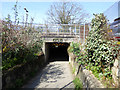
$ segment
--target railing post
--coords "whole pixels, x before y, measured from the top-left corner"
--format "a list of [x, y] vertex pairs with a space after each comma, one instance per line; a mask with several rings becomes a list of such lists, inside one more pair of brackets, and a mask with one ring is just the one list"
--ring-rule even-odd
[[84, 24], [84, 43], [85, 41], [85, 22]]
[[63, 23], [63, 36], [65, 33], [65, 27]]
[[91, 31], [91, 27], [89, 23], [89, 31]]
[[76, 23], [75, 25], [75, 36], [76, 34]]
[[71, 26], [70, 29], [70, 36], [72, 34], [71, 31]]
[[47, 27], [46, 29], [46, 36], [47, 34]]
[[63, 35], [64, 29], [64, 27], [61, 23], [62, 28], [61, 32]]
[[57, 30], [59, 36], [59, 24]]
[[81, 37], [80, 32], [80, 24], [79, 27], [79, 41], [80, 39], [80, 35]]

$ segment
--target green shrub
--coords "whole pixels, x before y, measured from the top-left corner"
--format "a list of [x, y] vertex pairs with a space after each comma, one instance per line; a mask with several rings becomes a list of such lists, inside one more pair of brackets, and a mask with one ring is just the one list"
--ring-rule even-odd
[[72, 72], [74, 74], [76, 70], [75, 67], [73, 67]]
[[[88, 36], [86, 40], [85, 50], [86, 52], [88, 62], [87, 63], [89, 66], [90, 64], [90, 68], [93, 72], [97, 72], [99, 73], [101, 72], [105, 74], [102, 74], [106, 77], [109, 76], [107, 77], [111, 76], [111, 68], [113, 65], [115, 58], [117, 58], [118, 50], [117, 43], [116, 41], [110, 40], [109, 36], [107, 32], [107, 21], [104, 15], [102, 14], [98, 14], [98, 15], [96, 14], [94, 19], [92, 19], [91, 27], [91, 31], [90, 31]], [[92, 67], [91, 67], [92, 65], [95, 69], [94, 71]]]
[[79, 43], [74, 43], [73, 41], [70, 45], [69, 50], [67, 51], [72, 52], [74, 52], [72, 53], [76, 55], [79, 56], [80, 50], [79, 46], [80, 47]]
[[73, 81], [73, 82], [75, 86], [75, 90], [82, 90], [83, 86], [82, 83], [78, 77], [76, 77]]
[[[33, 32], [33, 36], [29, 36], [29, 35], [27, 36], [25, 35], [26, 33], [20, 37], [16, 37], [16, 41], [11, 42], [7, 42], [3, 43], [3, 44], [2, 51], [3, 49], [2, 56], [2, 62], [3, 70], [6, 69], [10, 68], [18, 64], [24, 63], [28, 61], [30, 61], [36, 59], [37, 59], [37, 53], [39, 53], [43, 50], [41, 49], [42, 47], [42, 40], [40, 40], [40, 37], [35, 38], [38, 40], [35, 41], [33, 37], [34, 35], [33, 31], [32, 34]], [[29, 38], [28, 37], [32, 39], [30, 40], [31, 39], [27, 40], [23, 40], [25, 39], [21, 37], [25, 37]], [[8, 38], [4, 38], [4, 35], [3, 38], [3, 42], [6, 41], [7, 41]], [[7, 34], [8, 37], [11, 37], [10, 34]], [[6, 28], [4, 31], [8, 32], [7, 31]], [[21, 33], [16, 33], [19, 34]], [[18, 41], [20, 42], [15, 42]], [[11, 29], [10, 31], [12, 31]]]
[[23, 80], [21, 79], [17, 79], [15, 82], [15, 87], [21, 87], [23, 84]]
[[28, 62], [29, 61], [37, 59], [37, 57], [38, 53], [42, 52], [42, 41], [40, 35], [40, 33], [38, 31], [34, 30], [34, 27], [31, 27], [27, 25], [23, 26], [16, 22], [19, 22], [18, 15], [19, 15], [17, 11], [17, 4], [19, 2], [15, 2], [17, 3], [14, 5], [15, 22], [14, 25], [12, 22], [10, 18], [12, 17], [9, 14], [5, 21], [4, 19], [2, 22], [2, 69], [5, 70], [6, 70], [16, 65]]
[[68, 52], [71, 52], [75, 55], [76, 59], [75, 59], [79, 64], [83, 65], [87, 62], [85, 60], [87, 56], [88, 55], [84, 55], [83, 50], [82, 52], [83, 47], [81, 43], [75, 43], [73, 41], [70, 45], [69, 49], [68, 47]]
[[77, 57], [75, 58], [77, 62], [85, 67], [87, 67], [85, 68], [92, 71], [92, 72], [95, 76], [96, 77], [100, 80], [103, 76], [103, 78], [107, 78], [112, 79], [112, 74], [111, 69], [116, 58], [117, 59], [119, 55], [119, 53], [118, 53], [120, 49], [118, 45], [117, 46], [117, 41], [113, 39], [111, 41], [111, 38], [108, 33], [109, 29], [109, 26], [108, 28], [106, 17], [102, 14], [95, 14], [95, 18], [93, 20], [92, 18], [91, 27], [91, 31], [90, 31], [88, 36], [87, 36], [85, 44], [82, 45], [77, 43], [72, 43], [70, 46], [69, 51], [73, 52], [73, 54]]

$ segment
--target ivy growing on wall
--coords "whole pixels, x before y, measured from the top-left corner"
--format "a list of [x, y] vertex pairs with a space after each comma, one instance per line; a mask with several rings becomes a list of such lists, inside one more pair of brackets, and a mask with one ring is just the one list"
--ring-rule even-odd
[[[99, 14], [94, 14], [95, 18], [93, 20], [92, 18], [91, 27], [91, 31], [90, 31], [88, 36], [86, 40], [85, 50], [86, 52], [87, 57], [87, 61], [88, 65], [92, 66], [96, 66], [97, 67], [93, 69], [97, 69], [94, 71], [101, 72], [105, 77], [110, 76], [111, 76], [111, 67], [112, 67], [115, 60], [115, 58], [117, 58], [118, 51], [117, 42], [114, 40], [110, 40], [109, 33], [108, 35], [107, 30], [110, 28], [107, 28], [107, 20], [103, 13]], [[90, 67], [91, 70], [94, 70], [92, 69], [94, 68]]]
[[[85, 43], [82, 47], [82, 45], [78, 46], [74, 43], [71, 44], [70, 48], [72, 52], [76, 55], [76, 60], [79, 61], [77, 62], [93, 72], [95, 76], [99, 78], [104, 76], [105, 77], [112, 77], [111, 71], [111, 67], [112, 67], [115, 60], [118, 56], [118, 52], [119, 46], [117, 45], [117, 41], [113, 40], [112, 41], [108, 33], [109, 28], [107, 24], [107, 20], [103, 13], [99, 14], [94, 14], [95, 18], [92, 19], [91, 26], [91, 31], [90, 31]], [[83, 49], [84, 47], [84, 51]]]

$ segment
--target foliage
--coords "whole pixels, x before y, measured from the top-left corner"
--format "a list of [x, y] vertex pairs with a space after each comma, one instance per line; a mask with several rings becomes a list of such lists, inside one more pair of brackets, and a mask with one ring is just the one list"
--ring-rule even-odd
[[20, 25], [17, 23], [16, 25], [16, 22], [20, 22], [19, 21], [17, 18], [18, 14], [17, 10], [17, 6], [16, 4], [14, 8], [15, 12], [15, 21], [14, 25], [12, 22], [10, 18], [12, 16], [8, 15], [8, 16], [2, 23], [2, 68], [3, 70], [8, 69], [18, 64], [24, 63], [35, 59], [37, 58], [36, 54], [42, 51], [42, 41], [40, 35], [40, 33], [39, 32], [34, 30], [34, 28], [29, 26], [25, 27], [23, 26], [25, 25]]
[[17, 79], [15, 83], [15, 87], [21, 87], [23, 84], [23, 79]]
[[100, 78], [104, 78], [104, 80], [108, 78], [108, 79], [112, 79], [112, 74], [111, 69], [115, 60], [116, 59], [117, 59], [119, 55], [118, 56], [119, 52], [118, 54], [120, 48], [119, 47], [116, 40], [111, 39], [111, 38], [108, 33], [109, 27], [108, 29], [107, 22], [107, 21], [104, 15], [102, 14], [95, 14], [95, 18], [93, 20], [92, 18], [91, 27], [91, 31], [90, 31], [85, 43], [81, 45], [80, 43], [79, 45], [76, 43], [72, 43], [69, 49], [69, 51], [73, 52], [75, 54], [76, 58], [75, 58], [79, 64], [83, 65], [87, 69], [91, 70], [94, 75], [100, 80], [102, 79]]
[[82, 90], [83, 86], [82, 83], [78, 77], [76, 77], [73, 81], [73, 82], [75, 86], [75, 90]]
[[[104, 15], [102, 14], [95, 14], [95, 18], [93, 19], [92, 20], [91, 27], [91, 31], [90, 31], [88, 36], [86, 40], [85, 51], [86, 51], [87, 59], [87, 64], [91, 66], [90, 67], [89, 69], [93, 71], [99, 72], [100, 74], [100, 72], [106, 77], [112, 76], [111, 75], [111, 68], [113, 65], [115, 58], [117, 58], [118, 51], [117, 42], [112, 40], [111, 41], [107, 32], [107, 21]], [[94, 66], [94, 69], [91, 67], [92, 66]]]
[[72, 72], [72, 74], [74, 74], [76, 70], [75, 67], [73, 67]]
[[4, 68], [8, 69], [6, 68], [11, 67], [17, 64], [19, 64], [25, 62], [27, 61], [25, 60], [29, 60], [29, 61], [34, 59], [36, 58], [35, 54], [39, 52], [41, 52], [42, 48], [41, 50], [42, 45], [42, 41], [40, 37], [40, 34], [39, 33], [32, 30], [32, 31], [27, 30], [25, 31], [21, 30], [17, 31], [10, 29], [12, 28], [8, 29], [7, 27], [4, 27], [4, 25], [6, 25], [4, 22], [3, 24], [3, 32], [2, 39], [3, 45], [2, 49], [3, 51], [2, 55], [3, 59], [3, 70]]
[[76, 43], [72, 42], [70, 45], [69, 50], [67, 51], [72, 52], [74, 52], [72, 53], [76, 55], [79, 54], [80, 50], [79, 45], [79, 43]]
[[[84, 55], [83, 49], [82, 51], [83, 47], [83, 45], [79, 43], [74, 43], [73, 41], [70, 45], [69, 49], [68, 47], [68, 52], [72, 52], [75, 56], [76, 57], [76, 61], [80, 64], [83, 65], [85, 64], [85, 58], [88, 56]], [[78, 62], [78, 61], [79, 61], [80, 62]]]

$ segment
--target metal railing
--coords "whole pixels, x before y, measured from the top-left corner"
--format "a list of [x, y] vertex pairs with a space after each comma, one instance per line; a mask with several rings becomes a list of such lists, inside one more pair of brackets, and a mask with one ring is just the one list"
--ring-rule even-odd
[[73, 34], [71, 33], [78, 34], [79, 33], [80, 27], [82, 25], [70, 24], [53, 24], [55, 25], [51, 24], [40, 24], [42, 25], [38, 25], [36, 29], [40, 30], [42, 33], [49, 33], [47, 32], [51, 33], [62, 34], [67, 34], [65, 33], [69, 34]]
[[[31, 23], [33, 24], [28, 23], [27, 26], [32, 28], [33, 29], [34, 27], [34, 30], [39, 31], [41, 34], [41, 36], [50, 36], [50, 34], [52, 38], [53, 35], [59, 36], [59, 35], [74, 36], [78, 36], [80, 40], [81, 39], [85, 40], [85, 39], [89, 31], [91, 30], [90, 23], [78, 24], [39, 24]], [[28, 30], [27, 29], [26, 27], [26, 29], [24, 28], [24, 24], [21, 22], [17, 28], [16, 30], [22, 29], [20, 28], [23, 27], [23, 29]]]
[[80, 37], [83, 36], [85, 40], [86, 32], [90, 31], [90, 24], [41, 24], [39, 25], [34, 25], [36, 30], [40, 32], [41, 32], [42, 35], [79, 35]]

